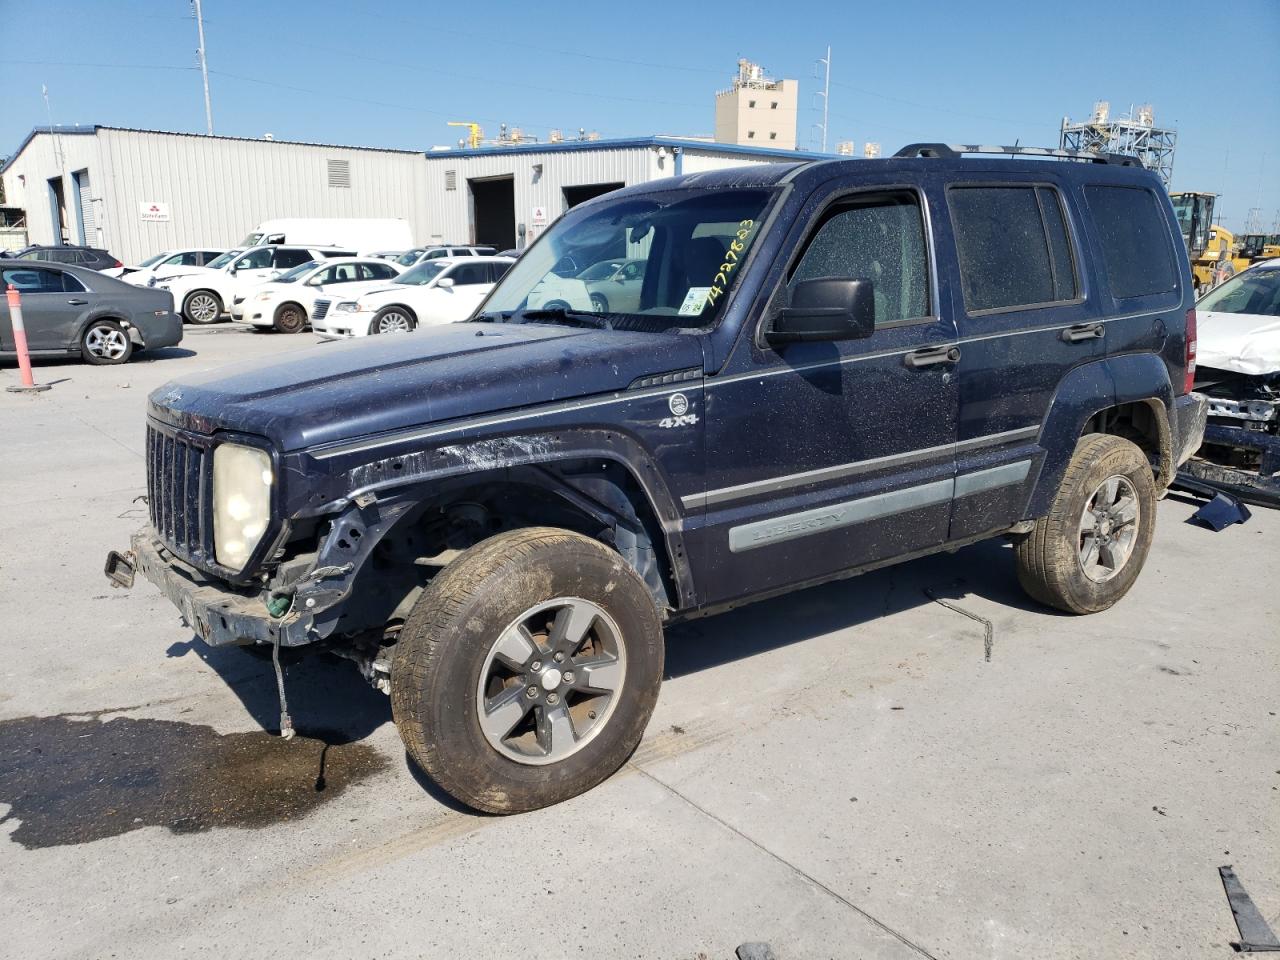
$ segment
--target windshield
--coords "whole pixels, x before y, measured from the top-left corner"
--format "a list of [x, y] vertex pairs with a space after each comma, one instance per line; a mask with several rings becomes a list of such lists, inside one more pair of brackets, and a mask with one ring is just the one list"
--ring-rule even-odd
[[152, 256], [145, 259], [138, 264], [139, 268], [143, 268], [152, 266], [159, 262], [167, 256], [169, 252], [165, 251]]
[[416, 285], [427, 285], [450, 265], [436, 261], [431, 261], [409, 270], [397, 277], [393, 282], [401, 284]]
[[1219, 312], [1268, 316], [1280, 316], [1280, 269], [1251, 269], [1235, 276], [1214, 289], [1198, 302], [1197, 311]]
[[205, 266], [210, 269], [219, 269], [225, 267], [236, 257], [243, 252], [242, 248], [229, 250], [217, 257]]
[[[683, 189], [620, 197], [568, 212], [515, 263], [486, 302], [486, 315], [500, 314], [506, 317], [528, 311], [587, 312], [650, 318], [658, 328], [701, 327], [714, 322], [759, 230], [771, 193], [764, 189], [691, 190]], [[625, 261], [636, 261], [636, 284], [589, 286], [583, 272], [606, 264], [620, 265]]]
[[320, 264], [316, 261], [308, 261], [283, 273], [274, 279], [274, 282], [283, 283], [293, 283], [313, 270]]
[[424, 251], [421, 249], [417, 249], [407, 251], [396, 258], [394, 261], [403, 266], [410, 266], [415, 263]]
[[589, 281], [604, 280], [612, 276], [623, 263], [615, 259], [598, 263], [588, 268], [578, 275], [578, 279]]

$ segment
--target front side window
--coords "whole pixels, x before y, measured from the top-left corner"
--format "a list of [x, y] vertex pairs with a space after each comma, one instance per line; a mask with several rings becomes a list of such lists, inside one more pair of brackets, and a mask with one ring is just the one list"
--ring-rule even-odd
[[626, 315], [650, 318], [657, 329], [702, 327], [714, 322], [758, 236], [773, 193], [768, 188], [678, 189], [607, 199], [570, 210], [530, 247], [506, 274], [487, 302], [487, 312], [514, 316], [527, 309], [587, 312], [602, 310], [599, 296], [594, 297], [580, 273], [603, 261], [640, 261], [644, 279]]
[[[138, 268], [144, 268], [151, 267], [161, 262], [167, 255], [167, 253], [163, 252], [151, 256], [145, 259], [138, 264]], [[173, 262], [170, 260], [166, 261], [166, 263]]]
[[487, 265], [483, 263], [465, 263], [455, 266], [448, 275], [458, 286], [489, 283]]
[[235, 264], [237, 270], [263, 269], [268, 268], [272, 265], [272, 252], [270, 248], [262, 248], [243, 255]]
[[1074, 265], [1063, 213], [1056, 189], [1031, 186], [958, 186], [948, 190], [966, 306], [970, 313], [987, 310], [1035, 306], [1075, 299], [1077, 290]]
[[839, 278], [871, 281], [874, 295], [877, 325], [929, 316], [928, 263], [923, 221], [918, 200], [911, 192], [857, 198], [838, 202], [824, 214], [788, 281], [789, 290], [802, 281], [823, 278]]
[[1167, 292], [1176, 288], [1177, 272], [1170, 248], [1169, 231], [1154, 193], [1144, 188], [1109, 186], [1087, 186], [1085, 191], [1090, 211], [1098, 230], [1112, 292], [1116, 298], [1123, 299]]
[[328, 277], [324, 282], [329, 283], [343, 283], [355, 281], [359, 279], [359, 265], [351, 263], [336, 264], [327, 271]]
[[6, 289], [10, 285], [23, 294], [50, 293], [64, 293], [62, 276], [58, 271], [30, 268], [10, 268], [0, 271], [0, 281]]
[[416, 263], [418, 259], [424, 252], [420, 249], [406, 251], [406, 252], [395, 258], [395, 262], [402, 266], [408, 267]]

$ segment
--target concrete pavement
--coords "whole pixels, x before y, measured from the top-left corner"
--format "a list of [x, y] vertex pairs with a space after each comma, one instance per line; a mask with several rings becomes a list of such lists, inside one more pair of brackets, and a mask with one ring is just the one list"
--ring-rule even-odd
[[[1162, 503], [1152, 556], [1134, 591], [1114, 610], [1083, 619], [1039, 609], [1018, 591], [1008, 546], [994, 542], [792, 595], [670, 631], [667, 681], [645, 740], [624, 770], [588, 795], [534, 814], [494, 819], [460, 809], [416, 774], [402, 751], [385, 698], [366, 687], [349, 664], [314, 658], [289, 666], [291, 705], [303, 741], [283, 746], [268, 734], [278, 716], [270, 666], [243, 651], [205, 648], [151, 585], [112, 591], [100, 572], [105, 554], [144, 521], [143, 412], [146, 393], [169, 378], [241, 359], [310, 347], [314, 338], [261, 335], [226, 325], [189, 331], [182, 346], [119, 368], [42, 362], [35, 375], [54, 389], [37, 397], [0, 393], [0, 724], [0, 952], [13, 957], [729, 957], [743, 941], [769, 941], [779, 958], [1227, 957], [1236, 934], [1216, 870], [1231, 862], [1265, 917], [1280, 928], [1280, 593], [1280, 513], [1256, 508], [1251, 523], [1215, 534], [1187, 523], [1195, 504], [1172, 497]], [[984, 659], [982, 625], [931, 600], [926, 590], [994, 623], [992, 659]], [[0, 368], [0, 387], [18, 381], [12, 366]]]

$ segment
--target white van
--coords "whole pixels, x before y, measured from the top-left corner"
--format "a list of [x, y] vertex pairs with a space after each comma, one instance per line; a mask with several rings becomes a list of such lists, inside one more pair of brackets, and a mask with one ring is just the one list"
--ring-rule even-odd
[[403, 250], [413, 246], [411, 231], [406, 220], [398, 218], [286, 218], [263, 221], [242, 240], [240, 247], [281, 244], [338, 247], [360, 251], [395, 249]]

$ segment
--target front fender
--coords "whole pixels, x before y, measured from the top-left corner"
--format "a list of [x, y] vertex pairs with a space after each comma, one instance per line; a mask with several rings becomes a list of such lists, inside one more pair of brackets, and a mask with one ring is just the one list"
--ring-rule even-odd
[[1173, 456], [1170, 423], [1174, 400], [1174, 390], [1164, 361], [1157, 354], [1137, 353], [1092, 361], [1072, 368], [1059, 384], [1040, 432], [1038, 444], [1047, 452], [1024, 516], [1035, 519], [1047, 514], [1078, 441], [1090, 419], [1103, 410], [1126, 403], [1145, 402], [1150, 406], [1159, 434], [1161, 478], [1165, 486], [1172, 471]]

